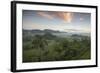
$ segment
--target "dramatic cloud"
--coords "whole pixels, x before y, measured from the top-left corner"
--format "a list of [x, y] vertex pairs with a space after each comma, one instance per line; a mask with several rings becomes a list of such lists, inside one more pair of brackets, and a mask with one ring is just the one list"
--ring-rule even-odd
[[43, 17], [50, 19], [57, 19], [57, 18], [63, 21], [64, 22], [70, 23], [72, 20], [73, 14], [69, 12], [53, 12], [55, 13], [49, 12], [38, 12], [37, 14]]

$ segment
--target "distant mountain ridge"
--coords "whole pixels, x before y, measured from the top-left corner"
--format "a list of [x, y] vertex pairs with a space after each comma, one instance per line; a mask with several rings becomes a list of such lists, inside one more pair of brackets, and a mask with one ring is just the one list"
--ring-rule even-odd
[[36, 32], [37, 34], [38, 32], [41, 33], [47, 32], [52, 33], [68, 33], [66, 32], [55, 30], [47, 29], [41, 30], [37, 29], [31, 30], [23, 29], [23, 31], [29, 32], [27, 31], [31, 32], [30, 31], [34, 33]]
[[81, 36], [79, 35], [84, 36], [90, 36], [92, 34], [88, 33], [84, 33], [74, 32], [67, 32], [56, 30], [46, 29], [42, 30], [38, 29], [26, 30], [28, 29], [23, 29], [23, 33], [36, 34], [41, 34], [39, 35], [46, 33], [52, 33], [54, 35], [64, 35], [62, 36], [71, 35], [69, 36], [74, 35], [78, 35]]

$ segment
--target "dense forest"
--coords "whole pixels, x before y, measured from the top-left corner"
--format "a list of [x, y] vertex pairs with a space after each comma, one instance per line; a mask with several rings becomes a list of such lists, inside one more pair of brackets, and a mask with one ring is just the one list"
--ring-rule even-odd
[[[28, 32], [24, 30], [23, 31], [23, 62], [36, 62], [51, 61], [60, 61], [75, 60], [83, 60], [90, 59], [91, 57], [91, 43], [90, 36], [85, 35], [73, 34], [69, 35], [71, 36], [66, 35], [66, 37], [56, 35], [53, 33], [52, 32], [54, 31], [50, 32], [44, 32], [44, 33], [43, 32], [39, 31], [38, 32], [39, 34], [36, 34], [37, 32], [37, 31], [30, 31], [32, 32], [28, 31]], [[57, 31], [54, 33], [58, 33], [60, 34], [64, 33], [65, 34], [63, 31], [62, 33]], [[42, 33], [42, 34], [39, 33]]]

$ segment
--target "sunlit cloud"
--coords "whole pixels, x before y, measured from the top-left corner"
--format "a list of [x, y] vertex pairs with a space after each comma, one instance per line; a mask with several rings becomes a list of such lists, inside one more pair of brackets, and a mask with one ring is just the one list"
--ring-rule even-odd
[[57, 13], [57, 16], [63, 20], [65, 22], [66, 22], [70, 23], [72, 20], [72, 13], [68, 12], [61, 12]]
[[37, 14], [48, 19], [57, 19], [57, 18], [61, 20], [65, 23], [65, 22], [69, 23], [73, 20], [72, 19], [73, 16], [71, 12], [56, 12], [52, 13], [48, 12], [49, 13], [45, 12], [37, 12]]

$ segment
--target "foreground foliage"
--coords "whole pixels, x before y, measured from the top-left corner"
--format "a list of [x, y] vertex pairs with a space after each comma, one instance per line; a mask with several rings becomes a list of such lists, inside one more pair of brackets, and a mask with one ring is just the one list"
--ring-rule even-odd
[[53, 35], [50, 33], [46, 33], [43, 35], [37, 35], [29, 37], [30, 36], [26, 37], [23, 36], [23, 62], [34, 62], [49, 61], [58, 61], [73, 60], [78, 60], [89, 59], [91, 58], [90, 54], [91, 54], [90, 50], [91, 52], [91, 44], [90, 37], [86, 36], [83, 36], [73, 35], [69, 38], [65, 37], [67, 38], [58, 37], [54, 35]]

